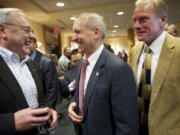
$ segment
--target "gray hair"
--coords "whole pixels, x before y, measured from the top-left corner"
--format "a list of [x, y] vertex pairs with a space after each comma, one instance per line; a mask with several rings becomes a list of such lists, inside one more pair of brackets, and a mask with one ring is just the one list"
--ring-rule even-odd
[[152, 2], [154, 7], [155, 7], [156, 11], [157, 18], [158, 17], [162, 18], [161, 17], [165, 14], [168, 15], [168, 7], [164, 0], [137, 0], [135, 4], [137, 6], [142, 3], [147, 3]]
[[173, 24], [169, 25], [169, 27], [171, 27], [173, 29], [174, 33], [178, 34], [178, 30], [176, 26]]
[[15, 8], [0, 8], [0, 22], [1, 24], [6, 23], [10, 23], [9, 20], [10, 22], [11, 14], [15, 12], [19, 13], [23, 15], [25, 15], [23, 11], [19, 9]]
[[98, 27], [100, 30], [102, 35], [102, 39], [104, 39], [106, 32], [106, 25], [104, 21], [104, 18], [100, 15], [96, 13], [83, 13], [78, 16], [79, 17], [83, 16], [87, 18], [87, 26], [90, 30], [91, 29]]

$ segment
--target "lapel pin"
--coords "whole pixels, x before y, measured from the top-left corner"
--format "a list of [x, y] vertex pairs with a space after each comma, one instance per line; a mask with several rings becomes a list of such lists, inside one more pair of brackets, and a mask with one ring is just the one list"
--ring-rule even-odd
[[99, 72], [96, 72], [96, 76], [99, 76]]

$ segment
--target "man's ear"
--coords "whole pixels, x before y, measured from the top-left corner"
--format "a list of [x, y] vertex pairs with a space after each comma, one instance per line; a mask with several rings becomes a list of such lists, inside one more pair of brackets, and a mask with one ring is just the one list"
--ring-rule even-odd
[[0, 33], [4, 33], [5, 31], [5, 26], [2, 24], [0, 24]]
[[168, 19], [168, 15], [167, 14], [163, 14], [163, 15], [160, 20], [160, 27], [164, 29], [165, 24], [166, 24]]
[[95, 30], [95, 34], [99, 34], [100, 32], [100, 28], [96, 27]]
[[95, 35], [96, 37], [100, 37], [101, 33], [100, 28], [96, 27], [95, 30]]
[[0, 24], [0, 37], [4, 37], [6, 33], [6, 29], [4, 25], [2, 24]]

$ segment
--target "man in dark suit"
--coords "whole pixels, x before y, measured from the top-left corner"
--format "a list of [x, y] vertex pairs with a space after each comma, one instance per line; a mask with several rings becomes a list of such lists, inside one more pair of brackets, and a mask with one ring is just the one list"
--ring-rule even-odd
[[[0, 10], [0, 63], [0, 135], [35, 135], [37, 132], [37, 127], [47, 121], [51, 124], [49, 130], [55, 127], [57, 123], [57, 112], [52, 109], [48, 107], [36, 109], [40, 104], [45, 106], [48, 105], [43, 96], [43, 88], [40, 70], [36, 66], [29, 58], [27, 55], [29, 52], [29, 44], [31, 40], [32, 36], [32, 31], [31, 26], [26, 19], [24, 14], [21, 10], [12, 8], [5, 8]], [[39, 116], [44, 114], [46, 116]]]
[[37, 41], [35, 37], [33, 37], [30, 46], [30, 57], [40, 68], [42, 72], [43, 78], [44, 92], [47, 99], [52, 107], [55, 108], [56, 101], [57, 97], [57, 92], [60, 88], [59, 87], [58, 76], [57, 74], [55, 65], [53, 61], [49, 58], [40, 52], [36, 50], [37, 46]]
[[76, 82], [77, 72], [78, 61], [82, 58], [82, 55], [79, 51], [78, 53], [78, 49], [74, 49], [73, 51], [72, 49], [71, 56], [72, 67], [73, 65], [72, 69], [66, 72], [65, 71], [64, 78], [62, 88], [62, 96], [66, 97], [70, 96], [72, 97], [74, 93], [75, 89]]
[[[74, 98], [74, 102], [69, 105], [68, 113], [70, 118], [76, 123], [77, 123], [76, 128], [78, 135], [137, 135], [138, 129], [138, 111], [136, 93], [136, 88], [132, 70], [128, 65], [116, 56], [105, 49], [103, 45], [102, 41], [105, 36], [105, 24], [103, 20], [103, 17], [95, 13], [84, 13], [79, 16], [75, 21], [73, 27], [74, 34], [73, 39], [78, 45], [78, 48], [80, 52], [84, 53], [84, 58], [79, 63], [76, 89], [76, 93]], [[84, 64], [85, 62], [89, 63], [86, 70], [85, 74], [84, 85], [83, 82], [82, 77], [84, 77]]]

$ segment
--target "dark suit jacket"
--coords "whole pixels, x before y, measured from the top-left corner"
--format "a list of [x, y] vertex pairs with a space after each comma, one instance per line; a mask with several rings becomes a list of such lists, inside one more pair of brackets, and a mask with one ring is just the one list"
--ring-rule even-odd
[[[138, 129], [138, 110], [136, 92], [136, 87], [134, 79], [133, 73], [130, 67], [118, 57], [108, 51], [104, 48], [93, 70], [88, 83], [87, 86], [85, 97], [84, 101], [83, 114], [84, 119], [81, 125], [77, 125], [78, 135], [93, 135], [137, 135]], [[80, 65], [78, 69], [78, 78], [77, 82], [79, 81], [82, 61], [79, 61]], [[78, 105], [78, 91], [79, 87], [77, 83], [76, 98], [75, 99]]]
[[56, 101], [57, 97], [57, 92], [60, 88], [59, 87], [58, 76], [57, 74], [55, 65], [53, 61], [43, 54], [38, 51], [37, 50], [36, 55], [34, 61], [38, 64], [42, 72], [43, 76], [43, 83], [45, 90], [44, 88], [44, 92], [45, 94], [47, 99], [52, 107], [55, 108]]
[[[14, 113], [19, 110], [26, 108], [28, 108], [28, 105], [21, 88], [13, 74], [7, 65], [4, 61], [2, 57], [0, 55], [0, 135], [34, 135], [34, 132], [36, 132], [32, 130], [28, 132], [20, 133], [15, 132], [15, 126], [14, 117]], [[38, 99], [39, 103], [48, 105], [46, 104], [48, 103], [44, 100], [43, 93], [43, 89], [41, 76], [40, 71], [36, 66], [33, 61], [29, 60], [27, 63], [28, 67], [31, 72], [36, 84], [38, 92]]]
[[70, 95], [73, 96], [75, 90], [74, 90], [71, 92], [68, 87], [69, 84], [75, 79], [76, 79], [77, 73], [77, 69], [78, 68], [74, 67], [72, 69], [66, 72], [65, 71], [64, 78], [64, 79], [62, 87], [62, 96], [66, 97]]

